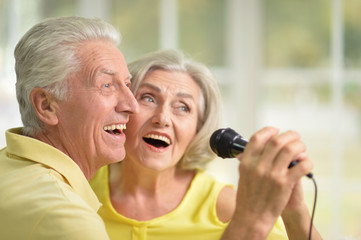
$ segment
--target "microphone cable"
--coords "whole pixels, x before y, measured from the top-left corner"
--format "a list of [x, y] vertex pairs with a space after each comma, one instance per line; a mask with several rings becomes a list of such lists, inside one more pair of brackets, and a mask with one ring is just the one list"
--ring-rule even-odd
[[312, 238], [313, 221], [314, 221], [315, 212], [317, 200], [318, 189], [317, 188], [317, 184], [313, 176], [314, 175], [309, 175], [311, 176], [306, 176], [311, 179], [314, 185], [315, 192], [314, 195], [314, 201], [312, 211], [311, 218], [310, 222], [309, 235], [308, 239], [311, 240]]

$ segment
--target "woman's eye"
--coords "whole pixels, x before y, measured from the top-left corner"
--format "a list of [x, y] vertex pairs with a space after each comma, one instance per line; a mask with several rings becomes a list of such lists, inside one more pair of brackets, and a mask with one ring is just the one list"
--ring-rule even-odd
[[150, 96], [145, 96], [143, 99], [148, 102], [154, 102], [153, 98], [149, 97]]
[[184, 105], [185, 106], [180, 106], [179, 108], [180, 110], [185, 112], [189, 112], [190, 110], [188, 106]]
[[137, 99], [140, 99], [137, 101], [142, 101], [151, 103], [155, 102], [155, 100], [153, 96], [148, 94], [141, 94], [139, 95], [138, 95]]

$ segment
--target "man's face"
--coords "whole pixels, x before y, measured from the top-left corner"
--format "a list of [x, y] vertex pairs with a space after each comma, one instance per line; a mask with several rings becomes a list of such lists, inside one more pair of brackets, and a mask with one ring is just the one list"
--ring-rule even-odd
[[80, 70], [69, 78], [68, 84], [69, 88], [68, 97], [62, 101], [58, 101], [57, 115], [59, 120], [57, 127], [58, 133], [60, 137], [61, 150], [70, 156], [80, 167], [85, 172], [92, 172], [104, 165], [115, 162], [121, 161], [125, 155], [124, 145], [125, 141], [124, 129], [130, 114], [138, 111], [138, 105], [129, 88], [130, 84], [130, 75], [124, 58], [121, 52], [111, 43], [107, 41], [91, 41], [81, 46], [78, 50], [77, 55], [80, 60], [81, 64]]

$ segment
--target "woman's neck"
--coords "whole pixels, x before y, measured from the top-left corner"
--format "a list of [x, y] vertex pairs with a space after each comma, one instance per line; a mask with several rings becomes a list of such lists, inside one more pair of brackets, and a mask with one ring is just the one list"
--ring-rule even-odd
[[147, 169], [122, 162], [119, 164], [114, 164], [109, 167], [110, 191], [110, 196], [112, 204], [117, 211], [124, 216], [138, 220], [147, 220], [167, 214], [176, 208], [182, 201], [187, 192], [195, 173], [194, 171], [185, 170], [181, 170], [175, 167], [161, 172]]

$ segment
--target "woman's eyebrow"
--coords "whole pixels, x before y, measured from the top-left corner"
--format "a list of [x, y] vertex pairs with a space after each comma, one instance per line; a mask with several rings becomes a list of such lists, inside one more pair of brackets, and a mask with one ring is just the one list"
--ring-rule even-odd
[[[146, 83], [142, 84], [139, 88], [148, 87], [159, 93], [160, 91], [161, 93], [161, 89], [158, 87], [150, 83]], [[178, 92], [177, 95], [177, 97], [184, 98], [189, 98], [193, 99], [194, 98], [193, 95], [192, 95], [188, 93], [182, 92]]]
[[178, 94], [177, 92], [177, 97], [184, 98], [189, 98], [193, 99], [193, 95], [192, 95], [188, 93], [183, 92], [179, 92]]
[[161, 89], [158, 87], [150, 83], [146, 83], [142, 84], [139, 88], [146, 87], [148, 87], [152, 89], [157, 92], [161, 92]]

